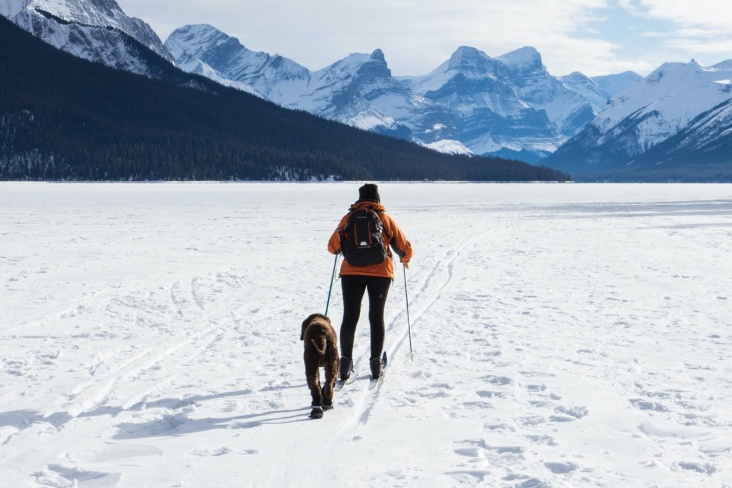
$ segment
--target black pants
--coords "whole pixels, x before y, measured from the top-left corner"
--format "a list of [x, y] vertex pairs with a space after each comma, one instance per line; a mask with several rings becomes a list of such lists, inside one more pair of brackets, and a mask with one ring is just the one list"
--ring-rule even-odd
[[344, 312], [340, 332], [340, 342], [341, 356], [353, 359], [354, 338], [360, 315], [362, 299], [365, 291], [368, 290], [369, 304], [369, 317], [371, 336], [371, 358], [381, 357], [384, 345], [385, 333], [384, 311], [389, 288], [392, 282], [392, 278], [351, 275], [343, 275], [341, 279], [342, 290], [343, 294]]

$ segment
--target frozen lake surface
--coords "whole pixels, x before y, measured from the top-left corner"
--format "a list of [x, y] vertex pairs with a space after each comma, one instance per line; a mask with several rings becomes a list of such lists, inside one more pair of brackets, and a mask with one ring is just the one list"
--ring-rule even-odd
[[[412, 242], [416, 252], [407, 275], [414, 355], [409, 350], [404, 277], [400, 267], [387, 304], [388, 377], [376, 390], [367, 390], [369, 343], [365, 311], [355, 340], [356, 382], [340, 392], [322, 420], [309, 420], [310, 397], [305, 381], [299, 325], [309, 313], [324, 312], [333, 263], [325, 245], [337, 222], [357, 196], [359, 184], [0, 184], [0, 487], [187, 487], [728, 487], [732, 486], [732, 185], [426, 184], [380, 183], [382, 201]], [[340, 283], [335, 283], [329, 314], [336, 326], [341, 320]]]

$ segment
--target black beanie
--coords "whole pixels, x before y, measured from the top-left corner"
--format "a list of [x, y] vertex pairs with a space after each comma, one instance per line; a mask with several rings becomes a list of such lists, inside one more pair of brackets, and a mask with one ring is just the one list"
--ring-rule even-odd
[[366, 184], [359, 188], [359, 201], [369, 201], [377, 203], [380, 203], [380, 196], [378, 190], [378, 186], [375, 184]]

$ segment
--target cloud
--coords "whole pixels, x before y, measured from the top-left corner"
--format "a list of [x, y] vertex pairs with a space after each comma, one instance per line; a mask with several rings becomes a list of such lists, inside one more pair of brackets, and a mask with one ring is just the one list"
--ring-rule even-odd
[[[693, 54], [727, 54], [732, 53], [732, 39], [713, 41], [698, 41], [691, 39], [679, 38], [681, 39], [672, 39], [667, 42], [668, 47], [687, 51]], [[706, 65], [710, 63], [702, 63]]]
[[600, 40], [581, 40], [577, 34], [593, 18], [594, 10], [607, 5], [607, 0], [527, 0], [508, 2], [465, 0], [372, 0], [368, 2], [349, 0], [269, 0], [265, 2], [242, 2], [238, 0], [119, 0], [124, 11], [150, 23], [163, 40], [176, 28], [190, 23], [208, 23], [237, 38], [248, 48], [286, 56], [312, 69], [319, 69], [354, 52], [370, 52], [378, 48], [382, 49], [393, 72], [398, 75], [420, 75], [433, 70], [462, 45], [470, 45], [494, 57], [530, 44], [539, 49], [553, 72], [567, 72], [582, 68], [582, 62], [594, 63], [594, 59], [607, 57], [613, 46]]
[[732, 17], [732, 4], [727, 0], [697, 0], [684, 2], [664, 0], [642, 0], [642, 4], [645, 10], [645, 15], [670, 21], [679, 26], [693, 26], [710, 28], [718, 31], [729, 32], [730, 26], [730, 17]]
[[[371, 0], [367, 2], [354, 0], [276, 0], [242, 2], [237, 0], [118, 0], [124, 11], [147, 21], [164, 40], [174, 29], [186, 24], [208, 23], [237, 38], [249, 49], [285, 56], [315, 71], [356, 52], [365, 53], [381, 48], [394, 75], [423, 75], [438, 67], [460, 46], [472, 46], [494, 57], [525, 46], [533, 46], [540, 51], [545, 65], [552, 74], [561, 75], [577, 70], [590, 75], [605, 74], [633, 69], [645, 74], [667, 60], [659, 57], [662, 53], [642, 53], [651, 38], [639, 36], [633, 48], [618, 27], [617, 11], [622, 11], [626, 19], [630, 16], [658, 19], [676, 28], [673, 41], [681, 44], [685, 39], [690, 50], [703, 48], [702, 37], [680, 35], [681, 28], [715, 29], [724, 44], [724, 21], [731, 17], [718, 14], [731, 11], [725, 2], [695, 1], [688, 7], [666, 0], [525, 0], [507, 2], [471, 0]], [[705, 16], [696, 11], [684, 24], [680, 19], [690, 15], [698, 4], [714, 4], [717, 10], [707, 5]], [[602, 23], [615, 25], [616, 37], [606, 37]], [[666, 29], [654, 24], [642, 32], [663, 34]]]
[[644, 16], [666, 21], [671, 25], [664, 45], [669, 48], [696, 53], [716, 54], [723, 53], [732, 53], [732, 32], [730, 28], [730, 18], [732, 18], [732, 3], [727, 0], [695, 0], [691, 2], [670, 2], [666, 0], [643, 0]]
[[633, 15], [638, 15], [638, 16], [642, 15], [642, 10], [639, 5], [638, 5], [631, 0], [617, 0], [617, 6], [620, 8]]
[[[249, 12], [248, 18], [256, 16], [258, 24], [269, 27], [261, 28], [250, 24], [244, 29], [259, 42], [312, 68], [320, 68], [353, 52], [368, 52], [377, 48], [383, 49], [394, 74], [414, 75], [427, 73], [449, 58], [453, 51], [463, 45], [475, 46], [493, 57], [527, 45], [535, 46], [549, 59], [562, 60], [567, 56], [559, 51], [569, 46], [574, 32], [591, 18], [594, 8], [605, 5], [605, 0], [525, 0], [518, 2], [477, 2], [473, 0], [432, 1], [416, 0], [372, 0], [368, 2], [344, 2], [340, 0], [312, 0], [308, 2], [272, 0], [272, 6]], [[590, 43], [601, 53], [607, 49], [600, 41]], [[293, 36], [307, 42], [292, 42]], [[587, 58], [592, 49], [587, 45]]]

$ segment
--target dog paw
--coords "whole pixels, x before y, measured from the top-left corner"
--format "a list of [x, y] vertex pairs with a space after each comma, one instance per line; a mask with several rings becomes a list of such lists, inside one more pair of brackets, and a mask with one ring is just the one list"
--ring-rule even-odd
[[318, 407], [314, 407], [311, 412], [310, 414], [310, 418], [315, 419], [321, 419], [323, 416], [323, 408]]

